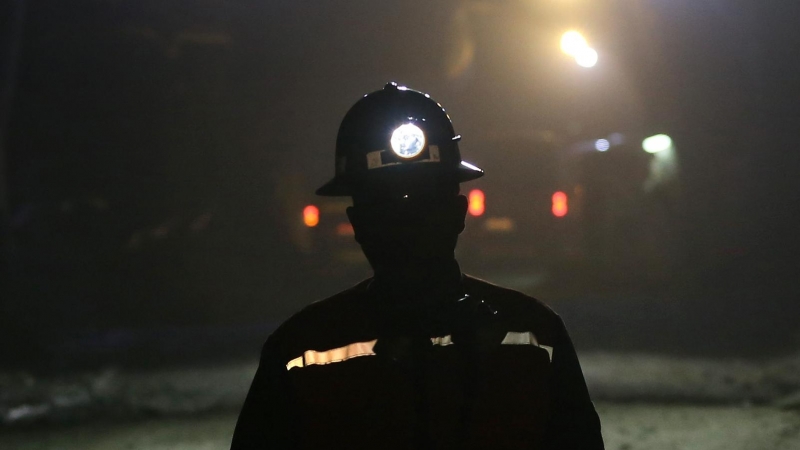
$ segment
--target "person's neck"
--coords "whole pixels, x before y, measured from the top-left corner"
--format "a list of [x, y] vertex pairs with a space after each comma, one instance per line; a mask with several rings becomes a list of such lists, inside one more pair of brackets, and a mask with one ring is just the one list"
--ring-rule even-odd
[[401, 295], [438, 294], [452, 293], [456, 295], [461, 287], [461, 271], [457, 261], [453, 258], [443, 259], [415, 261], [409, 264], [394, 264], [374, 265], [374, 287], [386, 291]]

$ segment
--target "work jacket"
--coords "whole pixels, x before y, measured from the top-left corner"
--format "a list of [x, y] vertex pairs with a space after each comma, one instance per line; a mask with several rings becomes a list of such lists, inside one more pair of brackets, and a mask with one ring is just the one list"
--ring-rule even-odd
[[397, 299], [370, 279], [335, 296], [310, 305], [283, 324], [265, 343], [259, 367], [236, 425], [231, 450], [260, 449], [584, 449], [603, 449], [599, 418], [590, 399], [578, 360], [561, 318], [546, 305], [531, 297], [463, 274], [453, 290], [437, 293], [433, 300], [422, 293], [414, 298]]

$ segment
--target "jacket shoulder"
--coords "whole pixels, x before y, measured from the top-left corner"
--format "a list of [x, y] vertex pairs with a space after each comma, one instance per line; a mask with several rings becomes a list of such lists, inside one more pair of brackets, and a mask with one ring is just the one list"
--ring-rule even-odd
[[533, 297], [518, 291], [500, 286], [472, 276], [464, 275], [464, 286], [467, 294], [482, 299], [491, 307], [496, 310], [499, 318], [504, 325], [515, 331], [537, 331], [549, 337], [555, 337], [561, 327], [561, 318], [549, 305]]
[[526, 309], [547, 316], [558, 316], [551, 307], [544, 302], [522, 292], [500, 286], [473, 276], [468, 275], [464, 275], [464, 284], [467, 294], [483, 297], [488, 301], [492, 300], [499, 304], [510, 307]]
[[346, 339], [346, 331], [352, 329], [352, 324], [362, 320], [361, 316], [365, 315], [364, 300], [364, 293], [371, 279], [370, 278], [327, 298], [313, 302], [291, 316], [272, 333], [264, 347], [265, 352], [268, 347], [277, 348], [279, 353], [289, 352], [293, 353], [302, 348], [303, 350], [315, 347], [319, 342], [336, 341], [336, 336]]
[[328, 322], [333, 319], [354, 314], [361, 310], [363, 295], [372, 279], [368, 278], [345, 290], [324, 299], [313, 302], [302, 309], [287, 320], [286, 325], [290, 326], [297, 322], [305, 326], [313, 325], [321, 321]]

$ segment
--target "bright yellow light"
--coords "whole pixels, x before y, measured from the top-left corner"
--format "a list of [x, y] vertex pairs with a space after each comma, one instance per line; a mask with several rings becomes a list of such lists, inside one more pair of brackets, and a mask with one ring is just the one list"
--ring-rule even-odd
[[577, 52], [574, 56], [576, 61], [578, 65], [588, 68], [595, 66], [598, 60], [598, 56], [597, 52], [593, 49], [589, 47], [584, 47]]
[[304, 208], [303, 213], [303, 217], [305, 225], [309, 227], [315, 227], [319, 222], [319, 209], [313, 205], [309, 205]]
[[564, 33], [561, 39], [560, 45], [563, 52], [568, 55], [575, 56], [583, 49], [589, 47], [586, 40], [579, 32], [572, 30]]
[[647, 138], [642, 141], [642, 146], [645, 151], [649, 153], [657, 153], [669, 149], [672, 145], [672, 141], [670, 137], [664, 134], [659, 134]]
[[471, 215], [476, 217], [482, 215], [485, 211], [485, 196], [483, 192], [479, 189], [475, 189], [470, 192], [468, 198], [469, 205], [468, 210]]
[[553, 194], [552, 199], [552, 212], [554, 216], [559, 217], [563, 217], [567, 214], [568, 210], [568, 199], [566, 194], [562, 191], [558, 191]]

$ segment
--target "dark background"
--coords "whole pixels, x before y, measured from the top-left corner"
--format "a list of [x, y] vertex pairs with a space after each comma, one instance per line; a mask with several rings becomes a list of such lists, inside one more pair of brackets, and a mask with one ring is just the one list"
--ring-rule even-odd
[[[447, 108], [462, 139], [462, 156], [487, 170], [486, 177], [469, 185], [487, 192], [487, 218], [471, 218], [458, 253], [464, 270], [543, 298], [565, 317], [579, 349], [637, 350], [696, 355], [770, 356], [795, 352], [800, 344], [800, 284], [797, 265], [800, 151], [800, 7], [793, 1], [420, 1], [392, 2], [228, 1], [16, 0], [3, 5], [0, 117], [0, 208], [3, 266], [0, 281], [0, 356], [4, 365], [58, 370], [105, 364], [165, 364], [186, 359], [253, 358], [267, 334], [292, 312], [370, 275], [355, 243], [323, 226], [341, 221], [343, 204], [314, 199], [313, 190], [332, 176], [334, 143], [339, 120], [358, 98], [392, 80], [429, 93]], [[651, 183], [653, 156], [641, 150], [642, 138], [662, 132], [672, 136], [678, 170], [665, 180]], [[562, 32], [579, 28], [600, 55], [596, 67], [582, 68], [558, 50]], [[562, 221], [549, 214], [549, 197], [556, 189], [568, 191], [575, 207]], [[496, 235], [481, 228], [492, 213], [516, 220], [514, 234]], [[322, 224], [312, 231], [301, 224], [304, 205], [321, 204]], [[623, 138], [606, 153], [593, 151], [594, 141], [616, 132]]]

